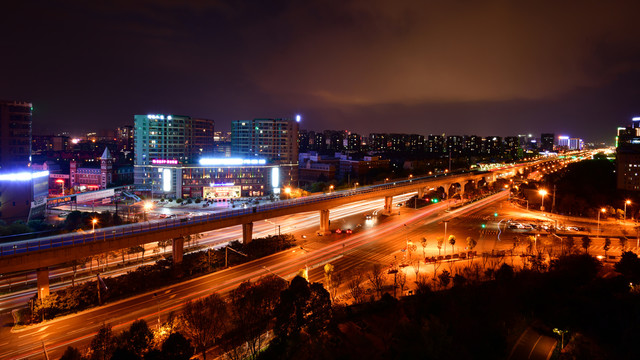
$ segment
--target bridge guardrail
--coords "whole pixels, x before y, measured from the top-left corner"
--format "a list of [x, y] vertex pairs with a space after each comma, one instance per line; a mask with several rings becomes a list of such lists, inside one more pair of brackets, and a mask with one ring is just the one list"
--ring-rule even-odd
[[94, 232], [77, 234], [63, 234], [41, 239], [26, 240], [7, 244], [0, 244], [0, 257], [65, 246], [71, 246], [96, 241], [104, 241], [122, 236], [137, 234], [164, 229], [168, 229], [186, 225], [194, 224], [265, 211], [294, 206], [305, 205], [347, 196], [359, 195], [388, 189], [409, 184], [425, 182], [441, 177], [454, 177], [458, 175], [469, 175], [478, 171], [464, 172], [431, 175], [423, 177], [394, 181], [387, 183], [368, 186], [364, 186], [358, 189], [350, 189], [337, 191], [329, 193], [287, 200], [275, 203], [259, 205], [242, 209], [228, 210], [216, 213], [198, 215], [188, 218], [180, 218], [148, 221], [143, 223], [130, 224], [121, 226], [116, 229], [112, 227], [99, 229]]

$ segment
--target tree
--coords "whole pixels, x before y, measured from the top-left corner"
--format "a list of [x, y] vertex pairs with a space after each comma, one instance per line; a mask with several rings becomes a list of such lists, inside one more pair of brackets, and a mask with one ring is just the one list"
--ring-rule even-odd
[[115, 349], [114, 337], [113, 336], [112, 329], [110, 324], [103, 324], [98, 330], [97, 334], [92, 340], [90, 345], [91, 355], [91, 360], [105, 360], [110, 359], [112, 354]]
[[288, 288], [281, 292], [280, 301], [275, 310], [276, 318], [276, 325], [274, 330], [280, 342], [284, 342], [291, 336], [297, 336], [303, 327], [310, 333], [315, 334], [326, 326], [331, 315], [331, 302], [329, 293], [318, 283], [309, 284], [306, 279], [296, 275], [292, 280]]
[[416, 280], [415, 280], [417, 283], [420, 269], [421, 260], [417, 259], [419, 260], [414, 260], [411, 265], [415, 273]]
[[457, 274], [453, 276], [453, 286], [456, 287], [463, 287], [467, 280], [463, 275]]
[[423, 251], [423, 258], [427, 257], [426, 256], [426, 252], [427, 240], [424, 236], [421, 240], [421, 244]]
[[440, 236], [437, 240], [437, 246], [439, 253], [440, 256], [440, 252], [442, 248], [444, 241], [445, 240], [441, 237]]
[[619, 239], [619, 243], [622, 250], [623, 253], [626, 249], [627, 242], [627, 238], [625, 237], [620, 237]]
[[469, 250], [473, 250], [476, 246], [478, 241], [471, 237], [467, 237], [466, 242], [467, 240], [467, 249]]
[[605, 238], [603, 249], [605, 252], [605, 260], [607, 257], [607, 253], [609, 249], [610, 251], [611, 245], [611, 239], [607, 237], [608, 238]]
[[447, 270], [443, 270], [441, 274], [439, 275], [438, 276], [441, 287], [446, 289], [446, 288], [449, 284], [451, 280], [451, 278], [450, 274]]
[[397, 282], [400, 287], [401, 291], [401, 296], [404, 292], [404, 289], [406, 284], [407, 278], [407, 277], [404, 271], [399, 271], [397, 274]]
[[362, 303], [364, 300], [364, 291], [361, 286], [362, 278], [363, 277], [361, 271], [355, 270], [348, 276], [347, 287], [349, 292], [353, 299], [357, 303]]
[[61, 360], [82, 360], [82, 356], [79, 350], [73, 347], [69, 346], [68, 346], [60, 359]]
[[231, 347], [235, 348], [238, 342], [246, 342], [252, 357], [255, 358], [262, 347], [262, 334], [267, 331], [270, 322], [273, 316], [273, 312], [279, 300], [280, 292], [286, 288], [286, 281], [271, 275], [260, 279], [254, 284], [247, 281], [242, 283], [239, 287], [233, 290], [230, 295], [230, 306], [232, 322], [236, 331], [241, 341], [235, 341]]
[[455, 253], [455, 248], [454, 248], [456, 241], [456, 237], [454, 235], [450, 235], [448, 239], [449, 244], [452, 246], [452, 253]]
[[227, 312], [227, 304], [218, 294], [214, 293], [204, 298], [196, 300], [188, 301], [185, 305], [182, 317], [185, 324], [184, 332], [191, 340], [204, 359], [206, 360], [206, 351], [210, 346], [214, 345], [216, 341], [224, 332], [226, 326]]
[[585, 249], [585, 253], [588, 254], [588, 249], [590, 246], [592, 242], [592, 240], [587, 236], [583, 236], [582, 239], [582, 247]]
[[567, 236], [567, 253], [571, 254], [575, 245], [575, 241], [573, 236]]
[[378, 294], [378, 296], [382, 296], [382, 290], [385, 284], [386, 280], [386, 274], [382, 268], [380, 264], [373, 264], [371, 270], [367, 273], [367, 277], [372, 286]]
[[630, 252], [622, 252], [621, 258], [619, 262], [615, 264], [615, 270], [619, 272], [632, 282], [636, 283], [640, 282], [640, 259], [636, 253]]
[[[337, 294], [337, 287], [334, 283], [334, 278], [335, 276], [334, 271], [334, 267], [332, 264], [328, 263], [324, 265], [324, 274], [326, 287], [329, 292]], [[334, 298], [332, 295], [332, 300], [334, 300]], [[336, 291], [334, 291], [334, 288], [336, 288]]]
[[499, 269], [495, 272], [495, 277], [497, 281], [502, 282], [506, 282], [512, 280], [514, 276], [514, 272], [513, 267], [503, 263]]
[[140, 319], [132, 323], [128, 330], [123, 333], [126, 337], [126, 348], [139, 357], [142, 357], [146, 351], [150, 348], [154, 337], [145, 320]]
[[175, 333], [172, 333], [162, 345], [162, 355], [165, 359], [186, 360], [190, 359], [193, 354], [194, 350], [189, 341], [179, 332]]

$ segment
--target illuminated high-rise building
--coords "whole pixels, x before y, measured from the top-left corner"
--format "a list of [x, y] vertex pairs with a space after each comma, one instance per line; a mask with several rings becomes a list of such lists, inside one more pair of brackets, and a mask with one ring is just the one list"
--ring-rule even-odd
[[0, 218], [7, 222], [18, 220], [25, 221], [43, 216], [48, 192], [48, 171], [34, 171], [31, 166], [32, 122], [32, 104], [28, 102], [12, 101], [0, 101]]
[[298, 158], [298, 148], [299, 116], [296, 120], [288, 119], [263, 119], [243, 120], [233, 121], [231, 125], [231, 140], [232, 154], [243, 157], [254, 157], [264, 159], [272, 163], [285, 164], [297, 164]]
[[[168, 186], [169, 179], [163, 178], [174, 175], [169, 171], [150, 167], [154, 165], [196, 164], [202, 156], [209, 155], [214, 152], [214, 121], [206, 119], [197, 119], [189, 116], [156, 114], [134, 116], [134, 183], [140, 190], [150, 190], [152, 194], [162, 194], [164, 188]], [[177, 180], [175, 176], [170, 180], [174, 187]]]

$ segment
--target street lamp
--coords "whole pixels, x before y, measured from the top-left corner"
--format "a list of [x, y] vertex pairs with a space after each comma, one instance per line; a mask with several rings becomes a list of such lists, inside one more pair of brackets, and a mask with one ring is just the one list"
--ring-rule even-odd
[[631, 201], [630, 200], [626, 200], [624, 204], [624, 221], [626, 221], [626, 213], [627, 205], [630, 205], [631, 203]]
[[290, 199], [291, 189], [290, 187], [285, 187], [284, 191], [287, 196], [287, 199]]
[[143, 206], [144, 214], [144, 219], [146, 222], [147, 218], [147, 212], [149, 212], [152, 208], [153, 206], [151, 202], [145, 202]]
[[360, 184], [357, 182], [355, 182], [354, 185], [354, 190], [356, 190], [358, 185]]
[[544, 198], [546, 194], [547, 196], [547, 191], [544, 189], [542, 189], [537, 192], [542, 196], [542, 201], [540, 209], [542, 211], [544, 211]]
[[597, 233], [598, 237], [600, 234], [600, 213], [605, 213], [606, 211], [606, 209], [602, 207], [598, 213], [597, 231]]
[[97, 224], [98, 220], [99, 219], [93, 218], [92, 221], [92, 231], [94, 235], [94, 242], [96, 238], [95, 229], [95, 225]]
[[330, 195], [333, 189], [334, 189], [334, 185], [330, 185], [329, 190], [330, 190], [329, 193]]

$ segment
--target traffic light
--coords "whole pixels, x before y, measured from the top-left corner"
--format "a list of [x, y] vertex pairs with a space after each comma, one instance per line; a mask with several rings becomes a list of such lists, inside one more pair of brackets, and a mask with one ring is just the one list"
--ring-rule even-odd
[[486, 228], [486, 224], [484, 223], [482, 223], [481, 226], [483, 229]]
[[496, 212], [494, 212], [494, 217], [497, 217], [498, 215], [498, 213]]

